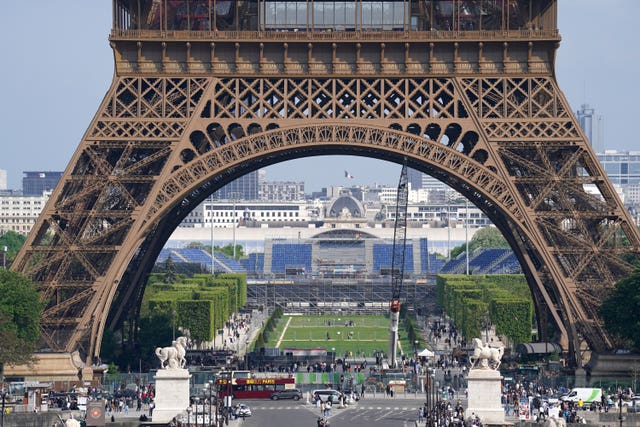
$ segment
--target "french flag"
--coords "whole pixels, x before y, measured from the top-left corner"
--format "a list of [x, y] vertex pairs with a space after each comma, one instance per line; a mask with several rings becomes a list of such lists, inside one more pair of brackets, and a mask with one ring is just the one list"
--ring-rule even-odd
[[345, 169], [344, 173], [345, 171], [345, 178], [349, 179], [353, 179], [355, 178], [352, 174], [351, 176]]

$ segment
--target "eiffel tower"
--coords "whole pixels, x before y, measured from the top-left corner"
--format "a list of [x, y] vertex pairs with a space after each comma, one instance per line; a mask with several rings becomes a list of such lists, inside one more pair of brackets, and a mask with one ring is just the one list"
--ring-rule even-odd
[[617, 281], [632, 271], [627, 255], [639, 254], [640, 236], [578, 124], [554, 77], [554, 60], [559, 41], [556, 0], [396, 0], [392, 1], [148, 0], [113, 0], [113, 27], [109, 40], [115, 56], [115, 79], [13, 267], [35, 281], [46, 304], [42, 317], [42, 338], [47, 348], [63, 352], [78, 351], [88, 362], [99, 355], [103, 331], [137, 315], [146, 279], [160, 250], [180, 221], [215, 190], [250, 171], [290, 159], [325, 154], [350, 154], [403, 162], [448, 184], [485, 212], [507, 239], [518, 258], [530, 286], [539, 319], [549, 317], [560, 331], [562, 344], [574, 366], [579, 366], [582, 350], [601, 352], [614, 348], [614, 340], [605, 330], [597, 309]]

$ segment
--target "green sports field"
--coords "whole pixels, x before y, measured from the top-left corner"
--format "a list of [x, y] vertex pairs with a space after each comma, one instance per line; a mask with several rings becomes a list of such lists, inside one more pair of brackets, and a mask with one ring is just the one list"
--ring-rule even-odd
[[[323, 347], [330, 351], [335, 351], [338, 356], [349, 352], [354, 356], [365, 356], [372, 357], [377, 350], [387, 353], [389, 338], [389, 319], [384, 316], [316, 316], [293, 315], [295, 316], [283, 316], [278, 322], [276, 330], [271, 333], [266, 347], [277, 347], [281, 349], [289, 347], [302, 348], [314, 348]], [[413, 344], [409, 344], [401, 321], [399, 330], [400, 342], [400, 350], [404, 353], [410, 355], [414, 353]]]

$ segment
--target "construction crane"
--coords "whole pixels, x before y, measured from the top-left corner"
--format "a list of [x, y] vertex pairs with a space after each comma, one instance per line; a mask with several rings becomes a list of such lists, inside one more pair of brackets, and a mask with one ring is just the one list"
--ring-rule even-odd
[[408, 181], [406, 161], [405, 160], [401, 172], [397, 192], [393, 247], [391, 277], [392, 275], [392, 296], [390, 304], [390, 332], [388, 362], [390, 368], [397, 368], [397, 359], [398, 331], [400, 308], [400, 300], [403, 284], [405, 258], [407, 215], [408, 193]]

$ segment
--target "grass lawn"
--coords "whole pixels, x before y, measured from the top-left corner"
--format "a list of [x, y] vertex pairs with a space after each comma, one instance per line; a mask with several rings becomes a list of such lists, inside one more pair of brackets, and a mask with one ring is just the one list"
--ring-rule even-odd
[[[388, 352], [389, 332], [389, 319], [384, 316], [297, 316], [284, 316], [279, 320], [275, 332], [271, 333], [266, 347], [276, 347], [279, 339], [284, 330], [283, 338], [278, 347], [282, 349], [287, 347], [304, 348], [324, 347], [329, 351], [335, 350], [338, 356], [350, 352], [354, 355], [372, 357], [375, 351]], [[406, 340], [406, 334], [401, 321], [399, 329], [400, 346], [405, 355], [413, 355], [413, 345]]]

